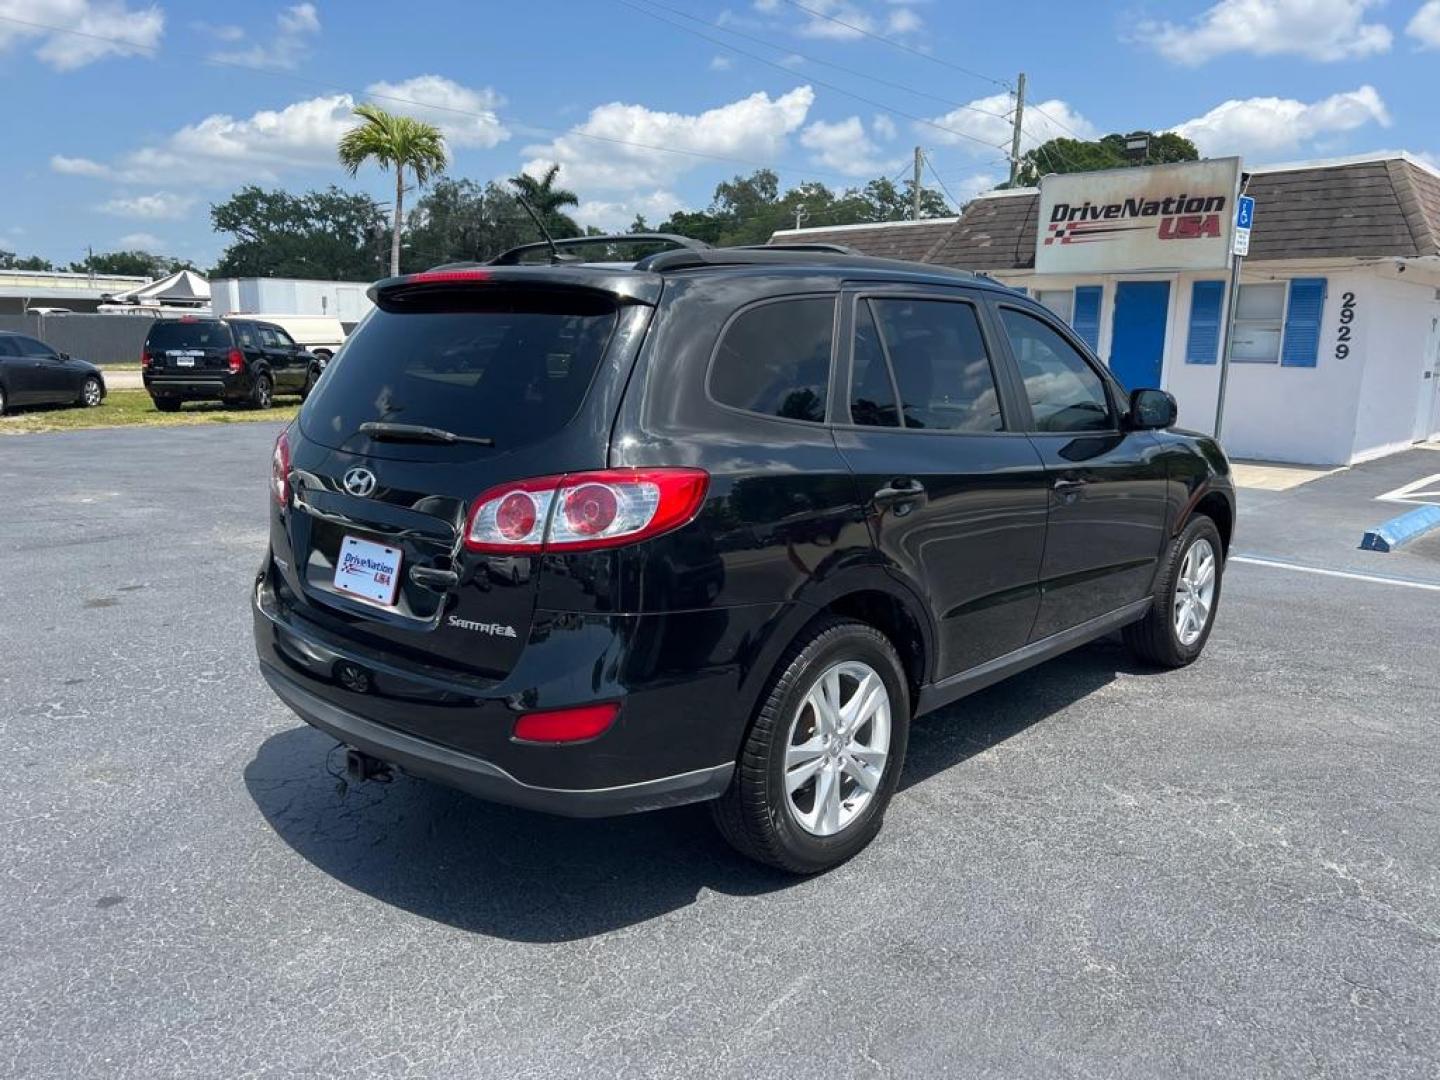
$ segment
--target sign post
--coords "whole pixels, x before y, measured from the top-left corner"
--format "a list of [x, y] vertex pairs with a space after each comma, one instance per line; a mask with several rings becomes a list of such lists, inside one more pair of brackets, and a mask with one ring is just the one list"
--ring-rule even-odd
[[1217, 440], [1221, 439], [1230, 361], [1230, 352], [1235, 319], [1235, 311], [1243, 261], [1249, 250], [1251, 231], [1253, 224], [1255, 201], [1253, 197], [1241, 195], [1238, 200], [1233, 237], [1230, 278], [1226, 302], [1226, 317], [1224, 333], [1221, 341], [1220, 366], [1214, 434]]

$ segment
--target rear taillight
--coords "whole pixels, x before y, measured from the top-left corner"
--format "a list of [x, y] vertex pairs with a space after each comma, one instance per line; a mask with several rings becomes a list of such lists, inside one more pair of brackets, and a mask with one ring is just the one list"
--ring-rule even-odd
[[473, 502], [467, 521], [464, 545], [471, 551], [519, 554], [546, 551], [581, 551], [617, 546], [651, 538], [681, 526], [693, 519], [704, 499], [710, 477], [703, 470], [683, 468], [617, 469], [520, 481], [487, 490]]
[[244, 357], [242, 352], [237, 349], [231, 349], [228, 354], [227, 359], [228, 368], [231, 374], [237, 374], [244, 368]]
[[512, 737], [517, 741], [551, 743], [577, 742], [597, 737], [613, 724], [619, 709], [618, 702], [523, 714], [515, 723]]
[[288, 430], [281, 432], [276, 441], [272, 458], [272, 491], [278, 505], [283, 508], [287, 506], [290, 492], [289, 478], [291, 463]]
[[140, 365], [142, 369], [146, 369], [150, 367], [152, 362], [152, 356], [146, 350], [142, 350], [140, 357]]

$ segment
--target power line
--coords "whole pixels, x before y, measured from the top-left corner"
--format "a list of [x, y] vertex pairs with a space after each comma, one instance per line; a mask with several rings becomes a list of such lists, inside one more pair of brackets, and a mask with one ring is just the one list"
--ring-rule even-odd
[[945, 195], [959, 213], [963, 208], [962, 204], [953, 196], [936, 170], [928, 154], [922, 151], [922, 156], [924, 163], [929, 169], [931, 174]]
[[[712, 28], [800, 58], [808, 62], [827, 67], [907, 93], [932, 100], [955, 109], [965, 110], [999, 119], [1006, 119], [1005, 114], [981, 108], [972, 104], [960, 102], [840, 64], [799, 52], [782, 45], [778, 45], [762, 37], [744, 32], [723, 24], [705, 19], [655, 0], [643, 0], [651, 6], [659, 8], [686, 19]], [[645, 12], [656, 18], [661, 18], [652, 12]]]
[[921, 50], [905, 44], [892, 38], [876, 33], [827, 13], [808, 6], [795, 0], [784, 0], [790, 5], [814, 17], [823, 19], [869, 38], [886, 44], [945, 67], [1006, 89], [1010, 88], [1008, 82], [941, 59]]
[[[934, 121], [896, 108], [817, 78], [810, 77], [806, 80], [876, 108], [887, 111], [948, 134], [987, 146], [991, 145], [982, 138], [941, 124]], [[675, 22], [630, 0], [615, 0], [615, 2], [631, 8], [692, 35], [738, 53], [793, 77], [794, 71], [776, 62], [702, 32]]]

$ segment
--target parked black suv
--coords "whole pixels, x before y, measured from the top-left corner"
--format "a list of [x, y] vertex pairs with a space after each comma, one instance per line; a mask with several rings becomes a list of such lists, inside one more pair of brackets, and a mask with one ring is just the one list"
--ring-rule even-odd
[[712, 799], [719, 828], [743, 853], [797, 872], [821, 871], [852, 855], [874, 837], [901, 770], [911, 719], [1114, 629], [1148, 662], [1177, 667], [1198, 657], [1212, 626], [1235, 510], [1228, 463], [1213, 439], [1170, 431], [1176, 404], [1160, 390], [1125, 391], [1066, 326], [1028, 297], [970, 273], [809, 249], [713, 249], [671, 238], [678, 247], [626, 264], [516, 265], [525, 255], [385, 280], [371, 290], [375, 305], [274, 450], [270, 548], [254, 591], [254, 632], [264, 678], [303, 719], [348, 745], [351, 774], [364, 777], [393, 765], [498, 801], [570, 815], [606, 815]]
[[297, 344], [284, 329], [270, 323], [231, 317], [220, 319], [185, 317], [177, 320], [156, 320], [147, 334], [141, 357], [143, 383], [159, 411], [177, 411], [186, 400], [222, 400], [233, 404], [246, 403], [262, 409], [270, 407], [276, 394], [298, 394], [304, 399], [324, 368], [318, 358]]

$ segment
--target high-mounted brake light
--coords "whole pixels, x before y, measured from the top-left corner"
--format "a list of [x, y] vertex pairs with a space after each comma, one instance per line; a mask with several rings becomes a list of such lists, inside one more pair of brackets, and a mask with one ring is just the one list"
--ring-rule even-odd
[[422, 272], [409, 276], [405, 284], [453, 283], [476, 282], [489, 280], [492, 276], [490, 272], [485, 270], [473, 269], [469, 270], [438, 270]]
[[524, 714], [517, 719], [512, 736], [515, 740], [528, 742], [561, 743], [582, 741], [596, 737], [612, 726], [619, 710], [619, 703], [602, 704]]
[[227, 363], [230, 373], [237, 374], [244, 368], [244, 357], [242, 352], [238, 349], [231, 348], [227, 356]]
[[525, 480], [495, 487], [481, 494], [472, 504], [467, 520], [464, 543], [470, 551], [509, 554], [592, 550], [623, 545], [655, 537], [692, 521], [704, 500], [709, 478], [704, 470], [684, 468], [656, 468], [652, 469], [617, 469]]
[[287, 429], [282, 431], [276, 441], [272, 458], [272, 473], [271, 484], [272, 492], [279, 506], [283, 508], [288, 505], [290, 489], [289, 477], [291, 466], [290, 448]]

